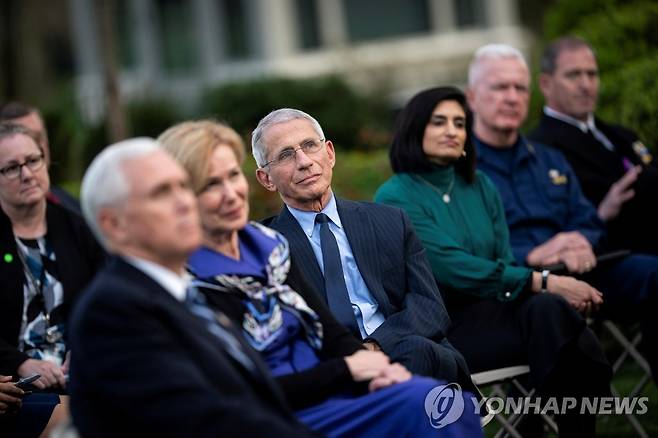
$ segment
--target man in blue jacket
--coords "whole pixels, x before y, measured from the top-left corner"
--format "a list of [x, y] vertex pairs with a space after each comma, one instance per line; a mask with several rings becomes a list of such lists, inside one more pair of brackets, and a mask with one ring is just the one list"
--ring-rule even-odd
[[[542, 267], [562, 262], [569, 272], [580, 275], [604, 294], [604, 310], [615, 318], [627, 317], [641, 322], [643, 338], [642, 348], [646, 354], [655, 380], [658, 370], [658, 257], [633, 254], [597, 265], [597, 254], [606, 251], [605, 228], [592, 204], [584, 197], [575, 174], [562, 154], [556, 150], [535, 142], [529, 142], [518, 132], [527, 115], [530, 79], [527, 64], [519, 51], [507, 45], [491, 44], [478, 49], [469, 69], [469, 84], [467, 93], [470, 106], [474, 113], [474, 139], [478, 155], [478, 167], [488, 175], [497, 186], [504, 203], [513, 251], [518, 261], [529, 266]], [[551, 277], [545, 272], [546, 290], [551, 291]]]

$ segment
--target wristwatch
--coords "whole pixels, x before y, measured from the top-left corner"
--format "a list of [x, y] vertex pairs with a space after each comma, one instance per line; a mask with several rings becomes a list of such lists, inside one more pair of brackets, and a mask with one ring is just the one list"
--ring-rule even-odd
[[548, 277], [550, 273], [550, 271], [546, 269], [543, 269], [541, 273], [541, 278], [542, 276], [541, 282], [541, 286], [540, 293], [547, 293], [548, 291], [547, 283], [548, 281]]

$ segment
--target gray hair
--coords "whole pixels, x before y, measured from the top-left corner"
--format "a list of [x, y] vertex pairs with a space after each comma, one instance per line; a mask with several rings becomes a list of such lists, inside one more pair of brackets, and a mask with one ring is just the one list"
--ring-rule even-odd
[[469, 66], [468, 75], [468, 86], [473, 87], [480, 80], [482, 63], [486, 60], [495, 59], [516, 59], [522, 63], [527, 69], [528, 66], [523, 54], [517, 49], [510, 45], [504, 44], [488, 44], [477, 49]]
[[4, 122], [0, 122], [0, 142], [8, 138], [13, 137], [17, 135], [23, 135], [31, 139], [36, 145], [42, 154], [44, 154], [43, 148], [39, 142], [38, 138], [35, 136], [34, 132], [26, 128], [22, 125], [6, 121], [2, 121]]
[[98, 224], [98, 214], [102, 207], [117, 206], [128, 197], [131, 188], [126, 180], [124, 162], [136, 159], [162, 149], [154, 139], [145, 137], [139, 137], [119, 142], [109, 146], [96, 156], [86, 171], [82, 181], [80, 197], [83, 216], [101, 244], [107, 249], [107, 242]]
[[594, 54], [594, 49], [584, 40], [576, 37], [566, 36], [558, 39], [552, 42], [545, 48], [540, 60], [540, 68], [542, 73], [553, 74], [557, 66], [557, 59], [563, 51], [572, 51], [584, 48], [588, 49]]
[[252, 153], [259, 168], [264, 167], [267, 161], [266, 154], [266, 146], [263, 138], [267, 129], [274, 125], [291, 121], [297, 119], [304, 119], [309, 121], [320, 138], [325, 138], [321, 127], [317, 120], [308, 114], [300, 110], [288, 108], [281, 108], [273, 111], [261, 119], [257, 126], [254, 130], [251, 137]]
[[0, 122], [0, 140], [11, 137], [21, 134], [27, 136], [36, 141], [33, 133], [22, 125], [10, 122]]

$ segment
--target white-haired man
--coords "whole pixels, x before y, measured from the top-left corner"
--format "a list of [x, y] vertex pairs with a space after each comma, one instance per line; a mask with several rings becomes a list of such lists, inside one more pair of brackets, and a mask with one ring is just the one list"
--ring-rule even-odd
[[[469, 103], [474, 113], [474, 140], [478, 155], [478, 167], [488, 175], [498, 188], [504, 204], [513, 252], [519, 263], [540, 268], [561, 262], [567, 271], [578, 275], [603, 293], [603, 311], [614, 317], [623, 317], [642, 322], [643, 346], [655, 377], [658, 363], [656, 354], [658, 342], [658, 257], [635, 254], [598, 263], [596, 254], [606, 251], [604, 226], [597, 214], [596, 208], [584, 197], [577, 178], [563, 155], [558, 150], [524, 138], [518, 131], [528, 111], [530, 75], [525, 60], [519, 51], [507, 45], [487, 45], [478, 50], [470, 66], [468, 95]], [[544, 271], [544, 290], [555, 292], [555, 277]]]
[[107, 269], [98, 275], [77, 307], [71, 325], [72, 362], [71, 367], [71, 409], [75, 424], [82, 436], [97, 437], [140, 436], [192, 436], [196, 437], [241, 436], [311, 436], [307, 429], [295, 420], [257, 355], [235, 334], [226, 317], [211, 311], [193, 289], [188, 290], [183, 268], [188, 255], [200, 245], [201, 234], [196, 202], [185, 172], [153, 139], [131, 139], [108, 147], [94, 160], [84, 177], [81, 195], [84, 216], [107, 249], [116, 256]]
[[261, 120], [252, 135], [252, 151], [258, 165], [257, 178], [266, 189], [278, 192], [286, 205], [278, 216], [265, 223], [282, 233], [289, 241], [292, 258], [291, 283], [312, 285], [313, 291], [297, 286], [300, 293], [318, 293], [339, 321], [365, 342], [367, 348], [384, 351], [393, 361], [399, 362], [413, 373], [458, 382], [471, 391], [475, 391], [464, 358], [446, 339], [450, 320], [430, 269], [425, 252], [403, 210], [378, 204], [351, 201], [334, 197], [331, 185], [336, 156], [333, 143], [325, 137], [320, 124], [311, 116], [299, 110], [284, 108], [272, 112]]

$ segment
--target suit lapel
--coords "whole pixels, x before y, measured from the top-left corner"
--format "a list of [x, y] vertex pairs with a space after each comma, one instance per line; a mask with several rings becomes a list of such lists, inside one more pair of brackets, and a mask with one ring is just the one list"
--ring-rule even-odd
[[595, 118], [595, 123], [598, 128], [613, 144], [618, 154], [628, 159], [635, 164], [642, 164], [641, 156], [632, 148], [633, 139], [626, 138], [618, 131], [598, 118]]
[[338, 212], [360, 273], [369, 290], [380, 303], [386, 302], [387, 297], [382, 296], [381, 277], [377, 256], [378, 252], [377, 237], [374, 231], [374, 227], [367, 213], [356, 203], [336, 198]]
[[[562, 144], [565, 150], [573, 156], [578, 156], [578, 161], [588, 163], [587, 167], [596, 168], [607, 173], [612, 172], [617, 173], [621, 162], [619, 156], [614, 152], [609, 150], [599, 143], [592, 137], [584, 133], [578, 128], [567, 123], [549, 116], [543, 115], [542, 119], [545, 135], [555, 138], [558, 144]], [[566, 143], [563, 139], [568, 139]], [[592, 153], [595, 149], [596, 153]]]
[[243, 351], [255, 365], [256, 372], [251, 371], [242, 364], [240, 360], [234, 358], [230, 352], [216, 336], [209, 332], [204, 321], [187, 309], [186, 305], [177, 300], [155, 280], [148, 275], [118, 256], [116, 262], [117, 275], [129, 277], [136, 283], [145, 285], [153, 300], [157, 301], [170, 309], [171, 313], [181, 320], [181, 327], [186, 327], [195, 333], [202, 334], [197, 339], [207, 345], [212, 350], [216, 350], [219, 345], [223, 352], [237, 368], [244, 370], [244, 375], [249, 376], [258, 382], [269, 381], [269, 371], [258, 355], [247, 343], [225, 315], [217, 318], [218, 322], [237, 340]]
[[289, 242], [290, 250], [293, 260], [292, 267], [317, 291], [321, 291], [322, 297], [326, 303], [326, 294], [323, 276], [312, 248], [308, 239], [298, 222], [285, 205], [280, 214], [270, 225], [285, 236]]

